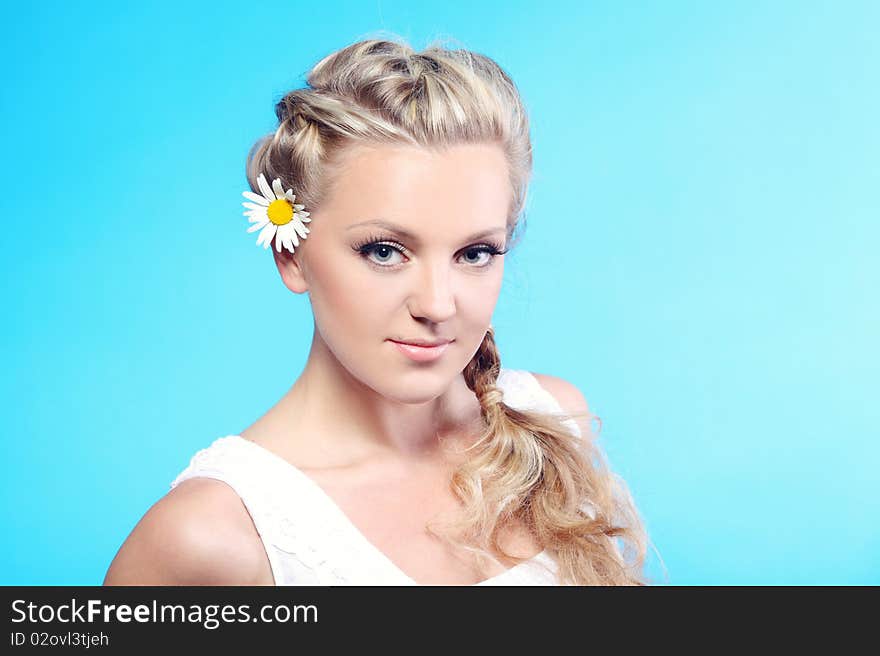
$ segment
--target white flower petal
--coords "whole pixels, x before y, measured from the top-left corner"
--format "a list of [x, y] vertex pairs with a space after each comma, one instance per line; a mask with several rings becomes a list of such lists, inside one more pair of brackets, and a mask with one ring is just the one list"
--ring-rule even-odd
[[304, 210], [304, 205], [300, 204], [294, 204], [294, 209], [299, 212], [303, 210]]
[[278, 236], [280, 239], [281, 245], [286, 247], [293, 253], [293, 245], [291, 236], [296, 236], [293, 227], [292, 222], [288, 223], [278, 227]]
[[245, 197], [266, 208], [270, 202], [261, 196], [250, 191], [246, 191], [241, 193]]
[[276, 199], [276, 198], [269, 185], [266, 180], [265, 176], [261, 173], [258, 179], [258, 185], [263, 195], [270, 203]]
[[276, 178], [273, 180], [272, 187], [274, 192], [277, 199], [282, 199], [285, 195], [281, 182], [280, 178]]
[[257, 245], [263, 245], [264, 249], [268, 249], [276, 230], [276, 225], [270, 221], [263, 229], [258, 237]]
[[296, 197], [291, 188], [285, 193], [285, 197], [293, 204], [296, 198]]
[[241, 204], [246, 208], [257, 211], [265, 211], [267, 206], [266, 205], [244, 202]]
[[294, 228], [301, 238], [305, 239], [307, 234], [308, 234], [308, 230], [298, 218], [296, 218], [290, 222], [294, 224]]
[[278, 234], [281, 240], [281, 244], [286, 248], [292, 252], [293, 252], [293, 246], [291, 236], [294, 233], [290, 222], [278, 228]]
[[295, 219], [290, 222], [284, 226], [286, 229], [285, 233], [285, 237], [289, 243], [290, 242], [292, 246], [299, 246], [300, 242], [296, 232], [296, 223]]
[[251, 233], [261, 229], [270, 221], [266, 218], [255, 222], [253, 225], [248, 228], [247, 233]]
[[290, 241], [292, 245], [297, 247], [300, 245], [300, 241], [298, 235], [297, 235], [295, 230], [292, 230], [291, 233], [290, 237]]

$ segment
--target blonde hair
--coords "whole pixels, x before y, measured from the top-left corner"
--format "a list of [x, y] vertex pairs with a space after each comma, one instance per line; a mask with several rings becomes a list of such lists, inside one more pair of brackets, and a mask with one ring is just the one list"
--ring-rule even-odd
[[[466, 143], [499, 144], [507, 160], [512, 193], [508, 219], [509, 240], [521, 220], [532, 164], [528, 117], [516, 87], [507, 74], [490, 58], [467, 50], [431, 46], [418, 53], [402, 41], [373, 39], [357, 42], [325, 57], [308, 74], [306, 87], [290, 91], [275, 105], [279, 128], [258, 141], [248, 154], [247, 177], [254, 192], [259, 174], [280, 179], [310, 211], [319, 206], [330, 185], [334, 169], [346, 147], [357, 144], [403, 144], [434, 148]], [[560, 416], [517, 410], [506, 405], [496, 383], [500, 370], [500, 359], [491, 328], [462, 375], [480, 402], [485, 428], [452, 478], [452, 489], [463, 505], [461, 519], [450, 526], [457, 536], [434, 534], [474, 554], [478, 561], [499, 563], [495, 553], [511, 558], [500, 542], [506, 528], [523, 525], [557, 562], [560, 584], [644, 585], [643, 572], [647, 536], [624, 482], [610, 471], [591, 431], [577, 439]]]

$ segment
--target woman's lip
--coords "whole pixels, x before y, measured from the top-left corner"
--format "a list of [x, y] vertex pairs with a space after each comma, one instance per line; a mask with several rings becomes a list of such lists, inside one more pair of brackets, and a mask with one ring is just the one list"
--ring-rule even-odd
[[421, 346], [389, 340], [400, 352], [412, 360], [419, 362], [427, 362], [435, 360], [441, 356], [451, 342], [444, 343], [434, 346]]

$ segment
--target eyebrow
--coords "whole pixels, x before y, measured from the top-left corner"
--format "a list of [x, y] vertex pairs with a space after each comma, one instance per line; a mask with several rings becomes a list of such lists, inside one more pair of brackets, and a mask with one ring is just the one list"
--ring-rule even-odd
[[[416, 243], [420, 242], [418, 237], [401, 226], [388, 221], [379, 219], [375, 220], [366, 221], [351, 225], [346, 230], [350, 230], [358, 227], [367, 226], [381, 227], [402, 237]], [[498, 227], [481, 231], [473, 234], [466, 238], [464, 241], [472, 241], [499, 233], [506, 233], [506, 227]]]

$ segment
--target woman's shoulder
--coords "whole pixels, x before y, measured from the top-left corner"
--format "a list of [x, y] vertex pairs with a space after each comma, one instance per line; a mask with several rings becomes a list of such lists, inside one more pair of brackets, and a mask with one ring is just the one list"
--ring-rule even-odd
[[262, 543], [245, 506], [235, 491], [222, 481], [206, 478], [190, 478], [178, 484], [147, 511], [125, 541], [110, 566], [104, 581], [104, 585], [256, 585], [272, 583], [272, 574]]
[[585, 396], [576, 385], [563, 378], [557, 376], [524, 371], [511, 372], [506, 376], [509, 381], [511, 374], [519, 378], [529, 378], [533, 387], [536, 383], [543, 393], [538, 392], [538, 396], [549, 397], [549, 403], [555, 406], [576, 425], [579, 436], [589, 435], [591, 430], [590, 423], [592, 416]]
[[529, 372], [537, 380], [539, 384], [555, 398], [565, 413], [589, 413], [589, 409], [587, 401], [581, 390], [574, 384], [560, 377], [544, 374]]

